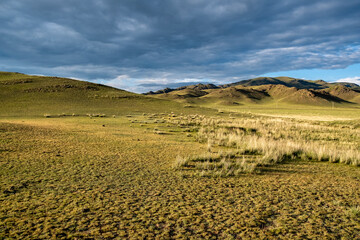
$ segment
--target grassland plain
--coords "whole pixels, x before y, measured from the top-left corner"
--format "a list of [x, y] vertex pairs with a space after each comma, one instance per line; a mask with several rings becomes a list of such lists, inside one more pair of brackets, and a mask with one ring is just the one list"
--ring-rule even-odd
[[[156, 238], [160, 239], [179, 238], [191, 239], [210, 238], [230, 239], [234, 238], [301, 239], [307, 238], [330, 239], [359, 239], [360, 223], [359, 213], [360, 199], [360, 168], [350, 165], [305, 160], [293, 160], [257, 168], [258, 171], [233, 177], [201, 176], [192, 169], [172, 169], [176, 156], [193, 156], [209, 152], [208, 142], [198, 141], [199, 131], [194, 124], [184, 125], [180, 119], [196, 119], [195, 116], [168, 114], [135, 114], [114, 118], [77, 117], [25, 118], [2, 118], [0, 126], [1, 142], [1, 194], [0, 238], [64, 238], [135, 238]], [[304, 124], [311, 131], [313, 122], [292, 119], [266, 118], [251, 114], [235, 116], [245, 128], [252, 128], [257, 120], [292, 126], [297, 123], [301, 130]], [[320, 122], [322, 128], [344, 130], [344, 139], [351, 139], [350, 128], [358, 131], [357, 121]], [[309, 141], [318, 139], [322, 141], [328, 136], [319, 129]], [[229, 147], [212, 145], [210, 151], [216, 152]], [[223, 115], [213, 119], [237, 120]], [[263, 134], [266, 127], [258, 128]]]
[[358, 165], [360, 146], [359, 112], [358, 108], [315, 107], [296, 105], [249, 105], [230, 106], [210, 105], [202, 107], [156, 99], [103, 86], [69, 79], [40, 77], [11, 73], [0, 73], [0, 80], [0, 178], [0, 239], [67, 239], [71, 238], [104, 239], [122, 238], [144, 239], [360, 239], [360, 169]]

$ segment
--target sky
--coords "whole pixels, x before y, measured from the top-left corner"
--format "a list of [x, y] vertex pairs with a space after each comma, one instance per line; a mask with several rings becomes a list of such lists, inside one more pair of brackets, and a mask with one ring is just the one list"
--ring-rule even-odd
[[360, 0], [279, 0], [275, 1], [259, 0], [95, 0], [0, 0], [0, 71], [11, 71], [29, 74], [68, 77], [105, 84], [135, 92], [141, 92], [202, 82], [220, 84], [228, 83], [260, 76], [286, 76], [313, 80], [320, 79], [327, 81], [348, 81], [360, 84]]

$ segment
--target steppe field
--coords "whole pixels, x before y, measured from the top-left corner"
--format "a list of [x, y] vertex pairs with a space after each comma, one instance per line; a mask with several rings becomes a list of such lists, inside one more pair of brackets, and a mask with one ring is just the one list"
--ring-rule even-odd
[[355, 106], [333, 107], [280, 104], [276, 105], [204, 106], [187, 104], [135, 94], [100, 85], [66, 79], [41, 77], [4, 73], [0, 74], [0, 182], [0, 239], [251, 239], [360, 239], [360, 108]]

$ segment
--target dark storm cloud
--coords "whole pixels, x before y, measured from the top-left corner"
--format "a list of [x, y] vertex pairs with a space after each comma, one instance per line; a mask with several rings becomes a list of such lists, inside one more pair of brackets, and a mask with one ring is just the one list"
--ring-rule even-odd
[[278, 1], [256, 0], [223, 0], [219, 1], [203, 0], [142, 1], [130, 0], [119, 1], [115, 0], [31, 0], [1, 0], [0, 5], [0, 67], [4, 70], [13, 70], [34, 73], [76, 77], [90, 80], [101, 79], [105, 82], [109, 78], [111, 84], [135, 90], [144, 84], [163, 85], [172, 85], [182, 81], [177, 79], [209, 80], [224, 82], [271, 72], [309, 68], [341, 68], [360, 61], [360, 2], [356, 0], [297, 1], [285, 0]]

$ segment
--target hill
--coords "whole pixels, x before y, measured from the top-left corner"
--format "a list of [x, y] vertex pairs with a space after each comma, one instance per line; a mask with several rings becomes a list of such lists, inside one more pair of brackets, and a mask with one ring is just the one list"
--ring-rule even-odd
[[154, 112], [183, 111], [181, 112], [192, 111], [189, 109], [184, 109], [182, 105], [176, 102], [167, 100], [153, 98], [103, 85], [82, 81], [64, 78], [54, 77], [34, 76], [18, 73], [0, 72], [0, 100], [2, 104], [0, 111], [0, 116], [35, 116], [47, 114], [52, 115], [77, 114], [75, 115], [96, 114], [121, 115], [137, 112]]
[[327, 92], [332, 95], [346, 100], [351, 101], [358, 103], [360, 103], [359, 99], [360, 95], [360, 91], [355, 88], [351, 88], [345, 85], [341, 85], [343, 84], [339, 85], [333, 86], [325, 90]]
[[287, 77], [279, 77], [275, 78], [267, 77], [258, 77], [260, 78], [256, 78], [247, 80], [243, 80], [235, 83], [222, 85], [219, 87], [239, 86], [237, 85], [248, 86], [256, 86], [273, 84], [274, 85], [283, 85], [289, 87], [295, 87], [301, 89], [322, 89], [326, 87], [321, 84], [317, 83], [300, 79], [293, 78]]
[[205, 104], [214, 103], [222, 105], [255, 104], [277, 103], [296, 104], [323, 106], [330, 106], [334, 103], [345, 105], [360, 103], [360, 92], [358, 89], [358, 85], [350, 83], [329, 83], [322, 80], [313, 81], [286, 77], [279, 77], [275, 78], [267, 77], [261, 77], [252, 79], [239, 81], [239, 82], [217, 86], [213, 85], [201, 89], [201, 84], [182, 87], [181, 89], [167, 89], [146, 93], [158, 98], [169, 99], [198, 104]]
[[257, 90], [255, 89], [245, 88], [227, 87], [229, 88], [218, 89], [210, 92], [202, 98], [216, 100], [220, 100], [220, 103], [225, 104], [239, 104], [240, 102], [247, 103], [258, 103], [262, 101], [267, 99], [269, 96], [266, 92]]

